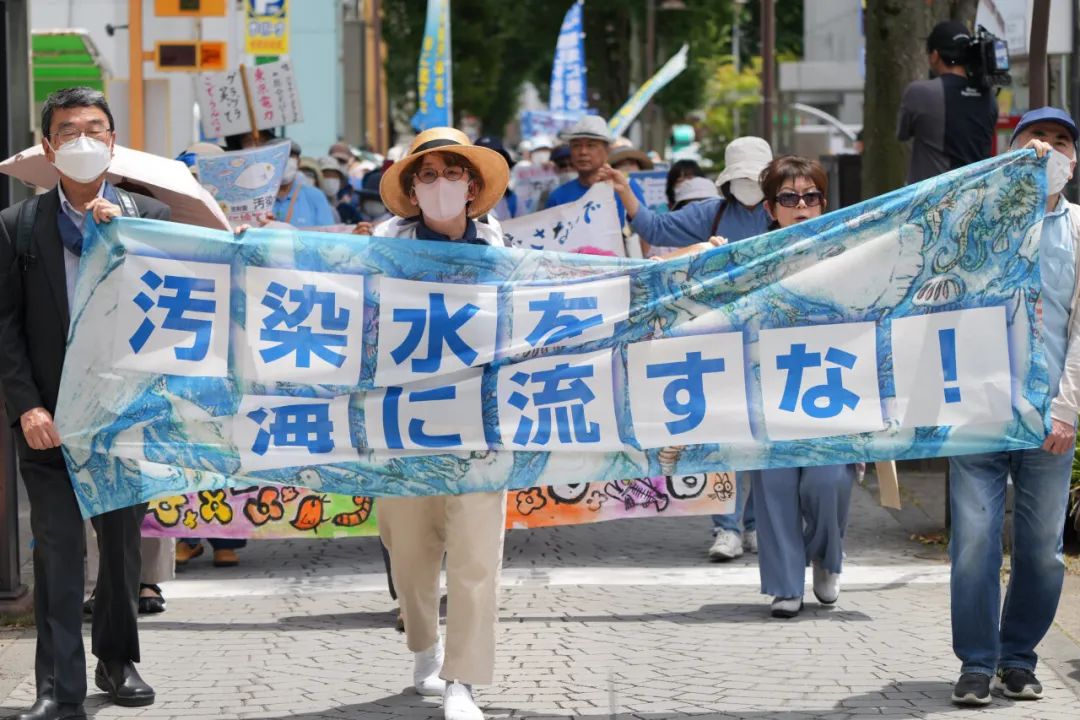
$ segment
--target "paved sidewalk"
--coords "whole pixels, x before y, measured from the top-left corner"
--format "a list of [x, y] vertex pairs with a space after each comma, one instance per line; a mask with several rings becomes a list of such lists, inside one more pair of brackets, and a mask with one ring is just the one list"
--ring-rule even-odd
[[[811, 593], [804, 614], [792, 621], [769, 619], [767, 599], [759, 594], [753, 555], [728, 565], [707, 564], [708, 519], [622, 521], [592, 526], [512, 532], [508, 537], [496, 684], [477, 693], [492, 718], [687, 719], [734, 718], [792, 720], [807, 718], [1030, 718], [1074, 720], [1080, 707], [1080, 647], [1055, 628], [1041, 649], [1040, 673], [1048, 698], [1038, 703], [1013, 703], [997, 697], [992, 708], [974, 711], [953, 708], [947, 701], [958, 667], [949, 645], [948, 569], [939, 550], [911, 542], [907, 531], [862, 488], [854, 494], [844, 589], [835, 608], [819, 608]], [[256, 542], [243, 552], [240, 568], [215, 569], [202, 557], [165, 587], [169, 611], [143, 622], [143, 674], [158, 689], [159, 703], [143, 710], [103, 706], [98, 694], [87, 705], [98, 720], [126, 718], [338, 718], [442, 718], [438, 701], [417, 697], [410, 688], [411, 658], [394, 626], [394, 606], [387, 595], [377, 540]], [[33, 685], [28, 662], [23, 679], [0, 704], [0, 716], [32, 700]]]

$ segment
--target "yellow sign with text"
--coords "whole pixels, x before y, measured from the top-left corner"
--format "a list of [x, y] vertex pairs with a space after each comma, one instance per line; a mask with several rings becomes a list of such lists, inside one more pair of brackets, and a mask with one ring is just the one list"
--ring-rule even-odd
[[275, 56], [288, 54], [289, 35], [288, 20], [289, 0], [244, 0], [245, 14], [245, 53], [256, 56]]

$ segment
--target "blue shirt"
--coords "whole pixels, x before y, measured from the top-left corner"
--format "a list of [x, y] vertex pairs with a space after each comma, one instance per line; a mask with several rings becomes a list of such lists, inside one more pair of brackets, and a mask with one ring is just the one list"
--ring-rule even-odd
[[[564, 204], [572, 203], [578, 200], [588, 192], [589, 188], [577, 178], [558, 187], [549, 194], [545, 207], [549, 208]], [[625, 209], [617, 193], [615, 199], [620, 225], [625, 224]], [[631, 184], [631, 189], [641, 205], [645, 206], [645, 200], [642, 190], [635, 184]]]
[[1068, 329], [1076, 280], [1076, 261], [1072, 229], [1067, 204], [1059, 200], [1058, 207], [1044, 216], [1039, 247], [1039, 259], [1042, 284], [1042, 323], [1051, 398], [1057, 395], [1065, 361], [1068, 341]]
[[684, 247], [707, 240], [714, 234], [721, 236], [731, 242], [766, 233], [771, 222], [763, 203], [748, 209], [740, 203], [734, 201], [724, 211], [717, 231], [713, 233], [713, 224], [722, 204], [728, 202], [723, 198], [711, 198], [690, 203], [676, 211], [664, 214], [656, 214], [642, 204], [637, 214], [631, 221], [631, 228], [643, 239], [651, 245], [666, 247]]
[[[335, 224], [333, 212], [324, 193], [315, 187], [294, 181], [293, 188], [283, 197], [276, 198], [273, 207], [273, 214], [276, 221], [288, 223], [299, 228], [331, 225]], [[299, 192], [290, 217], [289, 208], [293, 198]]]

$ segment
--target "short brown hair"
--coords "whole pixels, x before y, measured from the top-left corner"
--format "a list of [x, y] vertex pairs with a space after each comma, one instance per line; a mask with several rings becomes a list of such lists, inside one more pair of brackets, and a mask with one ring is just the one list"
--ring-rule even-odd
[[[437, 154], [441, 156], [447, 166], [454, 166], [463, 168], [469, 174], [469, 180], [475, 183], [477, 196], [484, 187], [483, 179], [472, 163], [465, 157], [451, 151], [444, 151], [440, 150], [429, 154]], [[405, 195], [409, 196], [412, 190], [414, 179], [422, 163], [422, 156], [412, 163], [400, 176], [401, 187]]]
[[787, 155], [776, 158], [770, 162], [762, 172], [759, 180], [765, 199], [774, 203], [784, 183], [802, 177], [809, 178], [824, 196], [828, 196], [828, 177], [823, 167], [815, 160], [792, 155]]

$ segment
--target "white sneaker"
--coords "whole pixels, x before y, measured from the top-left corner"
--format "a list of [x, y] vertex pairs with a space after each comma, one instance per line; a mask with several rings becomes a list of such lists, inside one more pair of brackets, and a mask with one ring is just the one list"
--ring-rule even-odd
[[444, 657], [444, 647], [441, 638], [428, 650], [414, 653], [414, 687], [419, 694], [425, 696], [437, 696], [444, 693], [446, 689], [446, 682], [438, 676], [442, 668]]
[[771, 615], [774, 617], [788, 619], [796, 617], [803, 607], [803, 601], [802, 597], [792, 597], [788, 598], [774, 597], [771, 606]]
[[822, 604], [831, 605], [837, 601], [840, 589], [839, 584], [840, 574], [831, 572], [822, 567], [816, 561], [813, 565], [813, 591], [816, 597]]
[[709, 559], [716, 561], [725, 561], [735, 559], [739, 557], [743, 554], [743, 542], [739, 533], [728, 530], [721, 530], [716, 535], [713, 543], [708, 551]]
[[443, 708], [445, 720], [484, 720], [483, 713], [476, 704], [472, 696], [471, 686], [455, 681], [447, 684], [443, 696]]
[[743, 549], [753, 554], [758, 554], [758, 539], [756, 530], [751, 530], [743, 532]]

